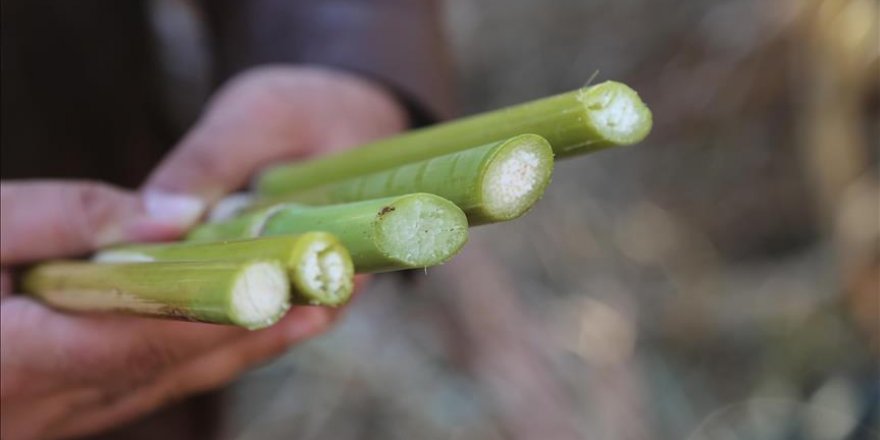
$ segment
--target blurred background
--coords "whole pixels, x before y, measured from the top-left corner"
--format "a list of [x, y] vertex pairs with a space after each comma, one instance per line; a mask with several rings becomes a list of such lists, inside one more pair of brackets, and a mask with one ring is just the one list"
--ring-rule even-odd
[[[334, 331], [249, 374], [223, 393], [219, 437], [239, 439], [880, 439], [878, 355], [880, 348], [880, 216], [877, 166], [880, 110], [877, 0], [447, 0], [444, 12], [466, 114], [478, 112], [577, 88], [590, 81], [619, 80], [632, 85], [655, 112], [655, 130], [643, 144], [560, 163], [547, 194], [533, 211], [514, 223], [476, 228], [466, 251], [446, 266], [404, 276], [380, 276], [357, 299]], [[177, 0], [155, 1], [154, 18], [170, 57], [200, 42], [190, 15]], [[180, 100], [200, 103], [202, 90], [193, 86]], [[185, 81], [200, 70], [174, 71]]]

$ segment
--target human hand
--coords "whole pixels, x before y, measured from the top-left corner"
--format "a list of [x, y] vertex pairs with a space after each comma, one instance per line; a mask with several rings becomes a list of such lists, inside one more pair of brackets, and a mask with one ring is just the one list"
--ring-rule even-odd
[[251, 333], [239, 328], [102, 314], [67, 314], [50, 309], [27, 297], [12, 295], [7, 267], [46, 258], [80, 255], [116, 242], [172, 239], [180, 235], [197, 219], [204, 206], [245, 183], [256, 170], [274, 160], [289, 159], [350, 146], [393, 133], [404, 127], [404, 114], [393, 99], [380, 88], [352, 76], [323, 70], [273, 67], [246, 73], [219, 92], [202, 119], [150, 178], [141, 195], [90, 182], [41, 181], [29, 183], [3, 183], [0, 190], [2, 293], [0, 301], [0, 435], [3, 439], [68, 437], [96, 432], [130, 420], [168, 402], [227, 383], [248, 368], [280, 354], [289, 346], [324, 331], [335, 316], [336, 310], [314, 307], [294, 307], [278, 324]]

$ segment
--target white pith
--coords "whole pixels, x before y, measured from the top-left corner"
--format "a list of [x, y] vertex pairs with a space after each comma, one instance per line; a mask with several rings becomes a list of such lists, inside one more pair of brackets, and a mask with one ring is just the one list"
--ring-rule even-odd
[[336, 251], [322, 253], [320, 257], [320, 265], [324, 271], [324, 280], [325, 288], [331, 295], [338, 295], [341, 291], [346, 290], [345, 287], [350, 281], [351, 274], [346, 270], [347, 266], [346, 261], [342, 254]]
[[300, 267], [302, 275], [300, 281], [304, 287], [330, 297], [335, 298], [349, 290], [349, 286], [351, 274], [344, 255], [330, 243], [324, 242], [314, 242], [306, 250]]
[[640, 116], [635, 107], [633, 100], [615, 96], [606, 93], [603, 97], [603, 105], [602, 109], [594, 113], [595, 120], [605, 128], [621, 133], [630, 133], [640, 122]]
[[534, 201], [533, 193], [541, 187], [541, 183], [546, 180], [546, 174], [549, 167], [538, 152], [530, 148], [520, 148], [506, 154], [499, 155], [499, 159], [490, 164], [483, 179], [482, 197], [485, 210], [499, 217], [509, 217], [518, 215]]
[[645, 123], [645, 117], [650, 118], [650, 113], [646, 114], [644, 108], [635, 92], [628, 92], [598, 85], [595, 89], [588, 89], [579, 94], [579, 100], [587, 107], [591, 119], [596, 128], [603, 132], [609, 137], [625, 139], [640, 131], [639, 128], [643, 126], [648, 127]]
[[257, 262], [248, 265], [238, 277], [233, 287], [231, 300], [236, 319], [240, 324], [250, 328], [261, 328], [272, 324], [279, 317], [279, 310], [286, 310], [289, 305], [289, 282], [285, 272], [280, 264], [273, 262]]
[[450, 216], [449, 208], [429, 200], [417, 199], [411, 199], [406, 203], [401, 203], [395, 206], [393, 211], [386, 213], [380, 223], [379, 233], [385, 237], [385, 241], [391, 244], [388, 250], [393, 258], [414, 266], [421, 266], [435, 263], [439, 259], [448, 255], [451, 248], [458, 248], [466, 237], [466, 233], [462, 231], [461, 223], [457, 222], [454, 216]]

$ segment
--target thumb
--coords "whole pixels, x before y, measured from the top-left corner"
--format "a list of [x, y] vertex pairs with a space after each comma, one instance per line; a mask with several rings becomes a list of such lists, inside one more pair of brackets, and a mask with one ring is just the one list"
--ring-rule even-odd
[[393, 96], [376, 84], [350, 74], [315, 68], [300, 68], [272, 66], [253, 69], [230, 82], [212, 99], [201, 119], [149, 178], [146, 188], [197, 195], [208, 201], [215, 201], [225, 194], [243, 188], [254, 173], [272, 163], [299, 158], [352, 146], [389, 135], [404, 128], [405, 114]]
[[201, 201], [190, 197], [153, 192], [141, 196], [101, 183], [82, 181], [43, 181], [0, 183], [0, 265], [14, 264], [52, 257], [70, 256], [85, 253], [106, 245], [127, 241], [151, 241], [172, 239], [184, 232], [201, 216], [205, 206]]

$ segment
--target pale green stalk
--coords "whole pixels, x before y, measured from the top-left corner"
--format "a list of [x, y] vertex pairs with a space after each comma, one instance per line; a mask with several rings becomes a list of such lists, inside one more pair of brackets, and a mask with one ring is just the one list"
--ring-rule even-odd
[[441, 156], [379, 172], [277, 197], [266, 197], [257, 201], [257, 206], [264, 207], [284, 202], [295, 202], [317, 205], [351, 202], [418, 192], [432, 193], [445, 198], [459, 206], [466, 213], [470, 226], [511, 220], [520, 216], [530, 209], [541, 196], [549, 183], [553, 166], [553, 152], [546, 140], [537, 135], [526, 134], [490, 144]]
[[336, 306], [346, 303], [353, 291], [353, 266], [349, 253], [333, 235], [322, 232], [309, 232], [304, 234], [206, 243], [196, 243], [184, 242], [165, 244], [126, 246], [102, 251], [95, 256], [95, 260], [101, 262], [174, 261], [250, 260], [255, 259], [273, 259], [282, 263], [287, 270], [292, 285], [291, 298], [294, 303], [302, 304]]
[[557, 159], [610, 147], [637, 143], [646, 137], [652, 125], [651, 113], [634, 90], [621, 83], [610, 81], [566, 93], [413, 131], [322, 158], [274, 167], [257, 178], [256, 190], [263, 195], [281, 195], [369, 174], [483, 145], [524, 133], [532, 133], [545, 137], [550, 143]]
[[127, 263], [55, 262], [40, 264], [26, 273], [22, 285], [24, 291], [54, 307], [64, 310], [90, 312], [102, 311], [127, 313], [164, 318], [236, 325], [251, 329], [266, 327], [278, 321], [289, 307], [289, 281], [282, 265], [276, 260]]
[[204, 224], [189, 234], [188, 240], [208, 241], [320, 231], [334, 234], [350, 252], [357, 273], [374, 272], [427, 267], [443, 263], [456, 254], [467, 240], [468, 228], [466, 216], [454, 203], [433, 194], [418, 193], [399, 196], [344, 204], [315, 207], [291, 204], [278, 205], [256, 213], [221, 222]]

